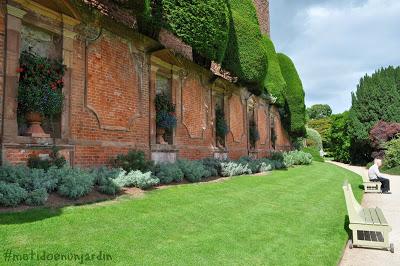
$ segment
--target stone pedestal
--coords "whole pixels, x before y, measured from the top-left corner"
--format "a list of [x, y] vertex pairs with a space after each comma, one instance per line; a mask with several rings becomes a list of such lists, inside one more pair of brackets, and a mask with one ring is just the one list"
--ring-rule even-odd
[[227, 160], [228, 158], [228, 152], [225, 150], [220, 150], [218, 151], [214, 151], [214, 158], [216, 159], [223, 160]]
[[166, 163], [164, 162], [172, 163], [176, 161], [177, 157], [178, 149], [173, 145], [153, 144], [151, 147], [151, 160], [153, 160], [156, 164], [161, 163]]

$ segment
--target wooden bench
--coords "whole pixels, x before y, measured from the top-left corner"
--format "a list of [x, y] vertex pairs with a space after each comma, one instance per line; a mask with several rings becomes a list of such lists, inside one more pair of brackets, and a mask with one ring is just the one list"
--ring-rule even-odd
[[352, 231], [352, 240], [350, 240], [349, 247], [353, 249], [353, 246], [362, 247], [380, 248], [387, 249], [394, 253], [394, 245], [389, 243], [389, 233], [392, 229], [388, 224], [380, 208], [362, 208], [355, 198], [350, 184], [346, 180], [343, 187], [350, 224], [349, 227]]
[[381, 182], [373, 182], [369, 180], [368, 176], [362, 175], [364, 190], [367, 193], [381, 193]]

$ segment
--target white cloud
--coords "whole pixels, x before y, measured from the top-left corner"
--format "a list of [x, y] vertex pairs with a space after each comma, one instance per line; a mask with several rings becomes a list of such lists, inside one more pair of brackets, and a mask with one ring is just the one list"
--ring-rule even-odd
[[[271, 12], [277, 12], [272, 18], [272, 36], [278, 49], [292, 57], [301, 76], [306, 93], [306, 101], [307, 105], [318, 103], [329, 103], [335, 112], [341, 112], [350, 107], [351, 103], [350, 93], [355, 90], [359, 79], [366, 73], [371, 74], [378, 68], [390, 65], [400, 65], [400, 0], [395, 0], [337, 1], [313, 1], [309, 5], [300, 6], [295, 10], [291, 10], [292, 14], [285, 27], [286, 32], [280, 32], [278, 27], [284, 22], [279, 21], [279, 13], [285, 14], [284, 5], [273, 7], [275, 1], [271, 1], [272, 8]], [[287, 37], [288, 33], [292, 37]]]

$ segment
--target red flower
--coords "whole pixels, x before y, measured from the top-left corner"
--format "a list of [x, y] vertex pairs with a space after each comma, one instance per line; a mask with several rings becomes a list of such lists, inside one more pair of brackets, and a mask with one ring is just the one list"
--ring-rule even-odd
[[21, 68], [17, 68], [17, 73], [21, 73], [24, 72], [24, 68], [20, 67]]
[[51, 84], [51, 88], [54, 92], [55, 91], [57, 87], [58, 86], [54, 83]]

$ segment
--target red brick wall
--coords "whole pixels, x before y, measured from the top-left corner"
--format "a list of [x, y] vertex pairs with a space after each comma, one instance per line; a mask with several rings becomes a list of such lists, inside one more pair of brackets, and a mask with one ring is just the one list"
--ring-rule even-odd
[[269, 5], [269, 0], [253, 0], [253, 2], [256, 8], [258, 18], [260, 29], [262, 34], [270, 35], [270, 24]]
[[[4, 53], [5, 35], [5, 17], [4, 12], [0, 12], [0, 118], [4, 117], [3, 116], [3, 106], [4, 86], [4, 61], [5, 57]], [[0, 5], [0, 9], [4, 11], [4, 1], [1, 1]], [[0, 131], [2, 128], [2, 120], [4, 119], [0, 119]], [[0, 141], [1, 143], [1, 138]]]
[[227, 109], [228, 109], [227, 117], [229, 118], [228, 122], [230, 131], [227, 136], [226, 141], [226, 145], [228, 149], [228, 154], [229, 158], [233, 159], [237, 159], [243, 156], [248, 156], [248, 142], [246, 120], [246, 105], [241, 101], [241, 96], [237, 94], [233, 94], [227, 103], [228, 105]]
[[[28, 147], [7, 147], [4, 153], [3, 154], [5, 158], [4, 159], [5, 161], [10, 162], [16, 164], [22, 164], [26, 163], [30, 156], [38, 156], [42, 154], [46, 154], [48, 155], [52, 152], [52, 148], [46, 148], [40, 147], [36, 148]], [[70, 160], [72, 156], [72, 150], [70, 149], [61, 149], [59, 152], [60, 156], [64, 156], [67, 161], [68, 164], [70, 164]]]
[[201, 74], [192, 69], [188, 75], [184, 80], [182, 84], [181, 93], [177, 92], [178, 97], [177, 102], [177, 107], [178, 125], [176, 129], [176, 144], [179, 150], [178, 157], [182, 158], [197, 159], [213, 156], [213, 146], [215, 145], [214, 134], [214, 130], [212, 125], [213, 115], [211, 93], [210, 87], [202, 83], [201, 78]]
[[149, 101], [148, 76], [146, 66], [137, 74], [135, 64], [140, 65], [139, 59], [130, 52], [125, 41], [107, 32], [98, 40], [89, 46], [87, 53], [88, 62], [87, 71], [88, 77], [87, 90], [85, 90], [85, 46], [83, 42], [75, 41], [74, 46], [74, 55], [71, 76], [72, 83], [71, 90], [70, 122], [71, 142], [76, 145], [75, 164], [80, 165], [102, 164], [108, 162], [111, 156], [129, 149], [142, 149], [149, 155]]
[[279, 116], [278, 108], [274, 106], [272, 108], [272, 112], [274, 113], [275, 125], [275, 133], [277, 137], [275, 146], [276, 150], [287, 150], [291, 149], [291, 145], [289, 136], [284, 128], [280, 119]]
[[[57, 141], [70, 146], [67, 156], [71, 154], [72, 162], [79, 166], [86, 166], [106, 164], [110, 163], [110, 158], [120, 153], [125, 153], [130, 149], [143, 150], [150, 158], [151, 148], [155, 142], [155, 116], [154, 105], [156, 72], [163, 68], [164, 73], [171, 74], [172, 84], [172, 97], [175, 104], [178, 121], [174, 134], [173, 149], [177, 150], [178, 158], [198, 159], [213, 156], [216, 150], [215, 135], [215, 100], [213, 94], [212, 73], [181, 57], [177, 58], [174, 54], [165, 50], [164, 57], [158, 57], [158, 64], [156, 68], [152, 68], [157, 61], [151, 61], [155, 54], [143, 52], [147, 50], [155, 50], [160, 45], [144, 38], [118, 36], [104, 30], [100, 38], [86, 45], [80, 36], [74, 41], [71, 66], [68, 70], [71, 79], [65, 81], [68, 86], [66, 98], [69, 102], [68, 107], [63, 114], [63, 118], [67, 117], [63, 130], [63, 138]], [[221, 81], [229, 84], [225, 90], [225, 112], [230, 131], [225, 139], [229, 158], [235, 159], [248, 154], [248, 136], [246, 104], [241, 95], [241, 89], [226, 81]], [[256, 116], [261, 139], [257, 143], [255, 152], [260, 156], [266, 156], [271, 149], [268, 107], [264, 105], [257, 105]], [[49, 149], [30, 149], [21, 144], [8, 145], [2, 148], [4, 159], [13, 162], [25, 162], [29, 155], [49, 152]], [[263, 32], [269, 30], [269, 17], [264, 17], [268, 9], [268, 0], [254, 0], [262, 20], [260, 24]], [[183, 51], [187, 58], [191, 58], [191, 49], [166, 33], [162, 37], [163, 42]], [[287, 135], [276, 116], [277, 147], [286, 147], [289, 142]], [[0, 73], [3, 74], [4, 50], [4, 20], [0, 12]], [[0, 75], [0, 105], [3, 97], [3, 75]]]
[[128, 130], [132, 121], [135, 117], [140, 115], [139, 110], [140, 104], [138, 82], [133, 57], [130, 53], [128, 44], [116, 36], [110, 36], [106, 35], [92, 45], [88, 50], [88, 70], [87, 103], [87, 107], [91, 109], [96, 115], [102, 128], [113, 129]]

